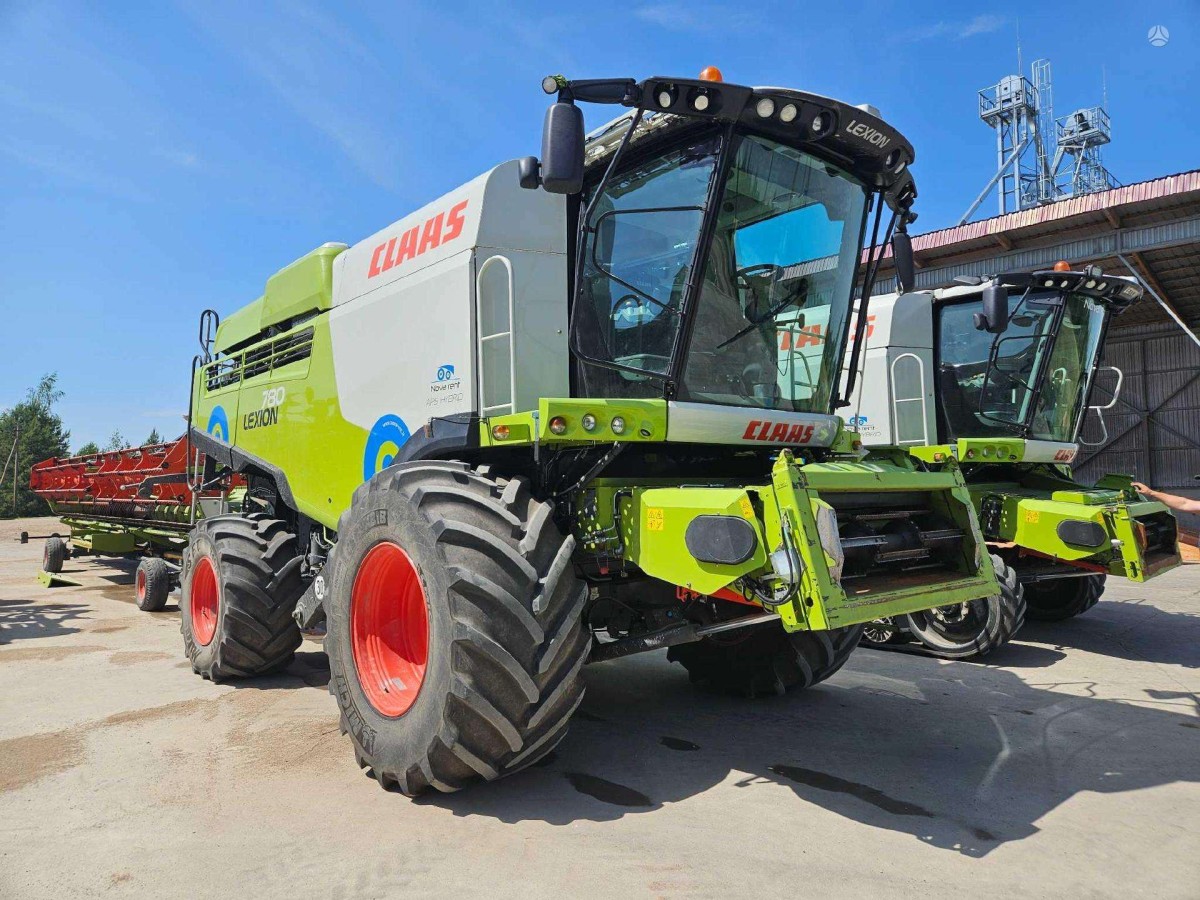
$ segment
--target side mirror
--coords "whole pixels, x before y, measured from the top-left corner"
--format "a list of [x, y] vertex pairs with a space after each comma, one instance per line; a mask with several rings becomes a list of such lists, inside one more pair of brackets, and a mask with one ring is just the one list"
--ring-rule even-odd
[[915, 286], [914, 260], [911, 239], [907, 231], [897, 231], [892, 238], [892, 245], [894, 264], [900, 293], [906, 293], [912, 291]]
[[573, 194], [580, 192], [583, 184], [584, 164], [584, 123], [582, 111], [573, 104], [556, 102], [548, 108], [544, 122], [541, 162], [541, 180], [544, 188], [548, 193]]
[[1009, 313], [1008, 306], [1008, 292], [1005, 286], [993, 283], [984, 288], [982, 298], [982, 313], [975, 314], [975, 325], [977, 329], [986, 331], [993, 334], [1001, 334], [1007, 329]]

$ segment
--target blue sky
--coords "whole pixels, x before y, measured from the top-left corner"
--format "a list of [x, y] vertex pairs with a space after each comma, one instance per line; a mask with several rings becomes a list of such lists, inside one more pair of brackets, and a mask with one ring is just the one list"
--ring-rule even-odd
[[[992, 134], [976, 118], [976, 91], [1015, 70], [1018, 16], [1025, 68], [1038, 56], [1052, 59], [1057, 112], [1100, 102], [1103, 66], [1115, 138], [1105, 163], [1125, 183], [1200, 166], [1194, 105], [1200, 92], [1200, 5], [1194, 2], [945, 4], [864, 2], [840, 9], [836, 4], [661, 2], [630, 0], [620, 16], [607, 4], [533, 3], [271, 3], [267, 2], [53, 3], [0, 0], [0, 409], [10, 405], [45, 371], [58, 371], [66, 396], [60, 410], [77, 446], [90, 438], [103, 443], [114, 428], [139, 441], [154, 427], [171, 436], [181, 431], [198, 314], [206, 306], [227, 313], [260, 294], [269, 274], [326, 240], [354, 242], [502, 160], [537, 152], [545, 102], [539, 79], [551, 71], [578, 77], [692, 75], [714, 63], [731, 82], [790, 86], [877, 107], [917, 146], [918, 232], [954, 223], [994, 170]], [[1154, 24], [1169, 29], [1170, 43], [1157, 49], [1145, 37]]]

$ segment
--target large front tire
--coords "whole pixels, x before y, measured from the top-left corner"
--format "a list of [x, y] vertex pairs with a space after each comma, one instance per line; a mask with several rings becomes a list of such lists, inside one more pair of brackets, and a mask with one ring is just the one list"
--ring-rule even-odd
[[693, 683], [704, 687], [752, 697], [761, 694], [781, 694], [788, 690], [808, 688], [825, 680], [841, 669], [859, 642], [864, 626], [858, 625], [825, 631], [802, 631], [789, 634], [776, 621], [723, 635], [718, 635], [668, 648], [668, 660], [682, 664]]
[[221, 516], [203, 520], [192, 530], [183, 559], [180, 610], [185, 652], [195, 672], [214, 681], [265, 674], [289, 665], [303, 637], [291, 614], [305, 587], [300, 571], [302, 561], [295, 537], [282, 521], [259, 514], [251, 516]]
[[383, 785], [413, 796], [428, 790], [452, 791], [514, 772], [544, 757], [563, 737], [585, 690], [580, 673], [590, 648], [590, 633], [582, 626], [587, 590], [572, 568], [574, 538], [562, 536], [552, 521], [550, 505], [534, 499], [524, 479], [502, 479], [457, 462], [426, 461], [390, 466], [360, 487], [339, 524], [338, 543], [326, 571], [327, 649], [331, 671], [330, 690], [339, 701], [342, 726], [354, 743], [357, 760]]
[[1026, 588], [1029, 618], [1046, 621], [1059, 621], [1079, 615], [1094, 607], [1105, 590], [1106, 574], [1095, 574], [1086, 576], [1055, 579], [1046, 582], [1029, 584]]
[[1001, 589], [1000, 595], [911, 614], [904, 619], [912, 636], [921, 643], [928, 654], [945, 659], [965, 659], [984, 656], [1009, 642], [1024, 622], [1027, 608], [1024, 593], [1015, 571], [994, 553], [991, 557]]

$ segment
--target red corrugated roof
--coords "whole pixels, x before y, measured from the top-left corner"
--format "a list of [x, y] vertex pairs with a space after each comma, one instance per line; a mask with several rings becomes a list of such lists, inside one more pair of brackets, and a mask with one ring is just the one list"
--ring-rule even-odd
[[931, 249], [1088, 213], [1189, 192], [1200, 191], [1200, 169], [1059, 201], [1049, 204], [919, 235], [913, 238], [914, 250]]
[[[929, 250], [962, 243], [1083, 214], [1200, 190], [1200, 169], [1185, 172], [1068, 199], [1045, 205], [914, 236], [912, 241], [914, 251]], [[885, 248], [884, 259], [891, 257], [891, 246]]]

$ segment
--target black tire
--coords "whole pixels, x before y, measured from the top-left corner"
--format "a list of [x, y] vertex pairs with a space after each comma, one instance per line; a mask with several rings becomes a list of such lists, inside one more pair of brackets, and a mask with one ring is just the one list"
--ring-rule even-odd
[[55, 574], [62, 571], [64, 562], [68, 555], [67, 545], [60, 536], [52, 536], [45, 541], [43, 556], [43, 571]]
[[1086, 576], [1057, 579], [1027, 585], [1025, 591], [1028, 604], [1028, 618], [1046, 621], [1058, 621], [1080, 615], [1095, 606], [1104, 592], [1106, 581], [1106, 574], [1095, 574]]
[[922, 644], [927, 654], [946, 659], [965, 659], [984, 656], [1007, 643], [1016, 633], [1024, 622], [1026, 611], [1024, 593], [1015, 571], [994, 553], [991, 557], [1002, 592], [996, 596], [912, 614], [906, 617], [906, 623], [913, 637]]
[[829, 678], [843, 666], [859, 642], [864, 626], [858, 625], [825, 631], [804, 631], [788, 634], [777, 621], [670, 647], [667, 658], [684, 666], [693, 684], [707, 688], [752, 697], [762, 694], [781, 694], [788, 690], [808, 688]]
[[[291, 614], [305, 587], [300, 574], [301, 560], [295, 537], [282, 521], [258, 514], [249, 516], [222, 516], [204, 520], [192, 530], [183, 558], [180, 607], [185, 652], [195, 672], [214, 681], [258, 675], [278, 670], [289, 664], [303, 637]], [[204, 590], [197, 591], [197, 575], [208, 565], [215, 575], [215, 622], [208, 642], [197, 631], [204, 617], [195, 604]]]
[[162, 558], [150, 557], [140, 560], [135, 576], [135, 594], [138, 607], [144, 611], [161, 611], [166, 604], [171, 588], [172, 573], [169, 565]]
[[[414, 796], [431, 789], [453, 792], [477, 781], [489, 781], [536, 763], [561, 741], [585, 691], [580, 672], [590, 649], [590, 634], [582, 624], [588, 589], [571, 567], [575, 541], [554, 526], [551, 506], [534, 499], [525, 480], [493, 478], [488, 471], [457, 462], [425, 461], [389, 467], [359, 487], [339, 524], [337, 546], [326, 569], [327, 650], [331, 672], [330, 689], [339, 703], [342, 730], [351, 736], [359, 766], [368, 768], [381, 785]], [[377, 701], [394, 681], [371, 679], [370, 648], [352, 635], [355, 609], [369, 622], [368, 607], [387, 591], [354, 593], [360, 571], [368, 583], [373, 570], [364, 557], [382, 547], [389, 554], [398, 548], [409, 562], [404, 582], [409, 600], [405, 615], [417, 608], [427, 636], [417, 689], [401, 684], [398, 694], [408, 693], [408, 705], [390, 715], [376, 708], [365, 689], [360, 664]]]
[[877, 648], [906, 642], [908, 638], [907, 632], [891, 617], [887, 617], [873, 620], [865, 625], [860, 642], [861, 645], [870, 648]]

